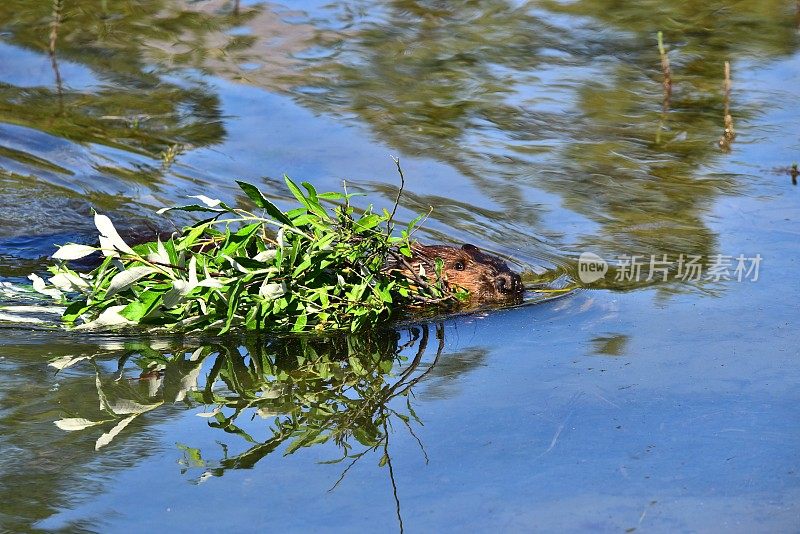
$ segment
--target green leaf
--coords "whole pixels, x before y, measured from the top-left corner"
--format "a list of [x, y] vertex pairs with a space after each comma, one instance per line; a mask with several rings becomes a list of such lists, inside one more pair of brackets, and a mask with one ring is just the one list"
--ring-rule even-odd
[[297, 318], [292, 329], [295, 332], [301, 332], [305, 329], [307, 322], [307, 313], [301, 313]]
[[384, 220], [381, 216], [374, 214], [366, 214], [355, 223], [356, 231], [360, 233], [369, 230], [373, 228], [379, 224]]
[[292, 278], [296, 278], [313, 264], [310, 258], [306, 257], [294, 270], [292, 274]]
[[182, 262], [179, 261], [179, 253], [176, 247], [175, 243], [173, 239], [168, 239], [163, 245], [170, 259], [170, 263], [174, 265], [178, 265]]
[[68, 323], [73, 323], [84, 313], [92, 307], [87, 304], [86, 299], [81, 299], [71, 303], [66, 309], [63, 314], [62, 317], [63, 320]]
[[376, 290], [383, 301], [389, 304], [393, 302], [390, 288], [385, 288], [378, 286]]
[[301, 204], [308, 209], [309, 203], [306, 197], [295, 183], [286, 175], [284, 175], [284, 180], [286, 184], [290, 191]]
[[306, 197], [297, 185], [286, 175], [284, 175], [284, 180], [291, 193], [306, 209], [326, 221], [330, 220], [328, 215], [324, 208], [319, 203], [316, 197], [317, 195], [312, 186], [308, 192], [313, 193], [313, 198]]
[[230, 330], [236, 317], [235, 314], [238, 309], [239, 303], [239, 297], [244, 287], [242, 280], [236, 282], [228, 295], [227, 315], [225, 321], [224, 327], [220, 331], [220, 335]]
[[178, 244], [174, 246], [176, 250], [184, 250], [192, 246], [197, 240], [206, 230], [211, 225], [210, 221], [193, 226], [185, 236], [180, 238]]
[[443, 260], [441, 258], [437, 257], [435, 260], [435, 272], [437, 276], [437, 278], [441, 278], [443, 270], [444, 264]]
[[425, 216], [424, 214], [420, 214], [411, 221], [407, 226], [406, 232], [410, 234], [412, 231], [417, 225]]
[[235, 233], [229, 236], [226, 242], [220, 250], [220, 255], [230, 255], [236, 252], [240, 252], [244, 254], [245, 249], [251, 240], [259, 231], [263, 226], [259, 223], [255, 223], [244, 226]]
[[260, 306], [253, 306], [248, 312], [246, 316], [244, 325], [246, 329], [250, 330], [254, 330], [258, 328], [259, 312], [261, 308]]
[[335, 201], [342, 200], [346, 198], [344, 194], [336, 192], [325, 192], [317, 194], [317, 198], [331, 201]]
[[300, 184], [309, 192], [308, 199], [316, 203], [318, 202], [318, 195], [316, 190], [313, 185], [306, 181], [304, 181]]
[[251, 184], [237, 180], [237, 183], [249, 198], [258, 206], [266, 210], [269, 216], [281, 223], [292, 227], [294, 226], [291, 220], [276, 206], [272, 202], [265, 198], [258, 188]]
[[150, 313], [160, 304], [161, 300], [162, 294], [154, 291], [147, 291], [140, 295], [139, 300], [131, 302], [124, 308], [121, 310], [120, 314], [127, 319], [131, 321], [138, 322]]
[[309, 192], [308, 200], [313, 212], [325, 221], [330, 221], [330, 218], [326, 209], [320, 204], [317, 192], [313, 185], [308, 182], [303, 181], [302, 184], [304, 188]]

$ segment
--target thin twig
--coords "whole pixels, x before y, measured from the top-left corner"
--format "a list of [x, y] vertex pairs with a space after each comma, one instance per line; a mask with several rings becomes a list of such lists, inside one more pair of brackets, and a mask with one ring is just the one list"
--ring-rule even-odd
[[430, 284], [421, 278], [421, 277], [413, 267], [406, 259], [403, 255], [399, 253], [392, 250], [388, 250], [389, 254], [397, 261], [401, 263], [404, 268], [409, 272], [415, 281], [423, 288], [430, 289]]
[[387, 237], [392, 235], [393, 228], [392, 221], [396, 213], [398, 206], [404, 187], [405, 180], [404, 179], [404, 175], [400, 163], [399, 159], [394, 156], [390, 156], [395, 163], [397, 168], [398, 173], [400, 177], [400, 184], [391, 214], [386, 223], [387, 229]]
[[432, 213], [434, 209], [433, 206], [429, 206], [429, 208], [428, 212], [411, 230], [408, 235], [409, 239], [420, 227], [424, 226], [424, 225]]
[[[434, 287], [431, 283], [426, 281], [419, 273], [419, 269], [415, 269], [413, 265], [401, 254], [394, 250], [390, 249], [386, 252], [402, 265], [403, 269], [397, 269], [405, 274], [406, 270], [410, 274], [414, 281], [418, 283], [421, 289], [427, 290], [433, 292]], [[417, 295], [422, 302], [429, 303], [449, 302], [454, 296], [451, 291], [445, 291], [445, 296], [440, 298], [428, 298]], [[415, 247], [416, 243], [411, 246], [418, 253], [420, 257], [424, 257], [424, 251], [421, 251], [422, 246]], [[426, 263], [430, 269], [435, 271], [435, 267], [425, 260], [421, 260], [419, 264]], [[437, 281], [442, 282], [446, 281], [437, 274]], [[445, 289], [452, 289], [448, 288], [445, 283]], [[425, 276], [427, 276], [427, 270], [425, 270]]]

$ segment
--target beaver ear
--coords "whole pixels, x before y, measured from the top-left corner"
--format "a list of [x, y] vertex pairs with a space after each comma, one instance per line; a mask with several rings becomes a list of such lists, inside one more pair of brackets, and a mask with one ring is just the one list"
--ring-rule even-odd
[[471, 244], [463, 244], [462, 246], [462, 250], [472, 253], [479, 253], [480, 251], [477, 247]]

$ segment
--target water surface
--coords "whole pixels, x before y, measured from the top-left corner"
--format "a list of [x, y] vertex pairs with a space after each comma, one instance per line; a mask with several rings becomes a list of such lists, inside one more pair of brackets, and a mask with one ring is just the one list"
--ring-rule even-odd
[[[277, 204], [290, 205], [280, 175], [313, 182], [319, 190], [339, 190], [342, 180], [376, 206], [391, 206], [399, 183], [389, 154], [400, 156], [407, 181], [398, 216], [406, 221], [433, 208], [420, 237], [423, 241], [468, 242], [514, 259], [529, 281], [546, 273], [565, 273], [585, 288], [544, 304], [403, 325], [351, 338], [297, 339], [90, 336], [37, 330], [8, 322], [0, 330], [0, 525], [11, 530], [375, 530], [426, 530], [793, 531], [800, 522], [797, 305], [798, 200], [790, 169], [800, 153], [798, 14], [795, 2], [648, 1], [627, 5], [598, 0], [517, 2], [489, 0], [457, 6], [438, 2], [258, 2], [153, 0], [64, 2], [6, 0], [0, 10], [0, 278], [15, 283], [44, 268], [54, 242], [92, 238], [92, 208], [132, 225], [164, 224], [153, 211], [199, 193], [242, 203], [234, 178], [257, 183]], [[622, 258], [664, 258], [673, 263], [664, 276], [625, 278]], [[577, 258], [591, 251], [612, 264], [604, 279], [582, 285]], [[672, 90], [665, 93], [656, 36], [662, 30], [672, 69]], [[682, 280], [675, 261], [698, 256], [705, 276]], [[64, 417], [106, 422], [70, 433], [53, 424]], [[136, 410], [143, 412], [97, 452], [97, 440]], [[737, 256], [761, 259], [758, 272], [736, 279]], [[709, 276], [708, 265], [730, 260], [727, 276]], [[86, 357], [58, 374], [48, 361]], [[723, 139], [726, 105], [733, 119], [736, 138]], [[725, 97], [724, 62], [731, 63], [732, 92]]]

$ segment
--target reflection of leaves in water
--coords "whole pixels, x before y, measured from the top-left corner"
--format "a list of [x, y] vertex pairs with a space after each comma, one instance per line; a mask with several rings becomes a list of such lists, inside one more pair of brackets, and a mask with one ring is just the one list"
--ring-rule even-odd
[[[223, 136], [218, 97], [202, 84], [188, 82], [172, 83], [165, 80], [166, 69], [155, 69], [148, 64], [147, 47], [143, 43], [149, 39], [174, 39], [180, 32], [210, 26], [230, 25], [230, 18], [222, 15], [190, 16], [183, 12], [166, 9], [166, 1], [139, 2], [133, 11], [123, 2], [103, 2], [100, 9], [86, 8], [86, 2], [63, 3], [57, 27], [53, 25], [52, 3], [6, 0], [0, 6], [0, 19], [9, 43], [34, 51], [41, 51], [43, 42], [56, 27], [57, 39], [48, 41], [58, 82], [54, 88], [0, 85], [0, 121], [32, 127], [72, 140], [99, 143], [133, 152], [156, 156], [175, 143], [200, 146], [218, 142]], [[97, 79], [90, 88], [71, 87], [73, 81], [58, 72], [58, 61], [70, 60], [89, 67]]]
[[[0, 218], [4, 232], [23, 233], [51, 228], [75, 228], [78, 214], [86, 214], [91, 207], [118, 210], [124, 205], [125, 215], [134, 215], [137, 203], [154, 204], [152, 193], [168, 193], [186, 179], [173, 164], [176, 146], [188, 150], [220, 143], [225, 136], [220, 96], [197, 72], [174, 68], [174, 62], [152, 60], [160, 42], [183, 42], [183, 34], [202, 35], [227, 29], [248, 19], [224, 11], [191, 14], [172, 0], [112, 1], [79, 0], [53, 1], [4, 0], [0, 5], [0, 51], [8, 60], [0, 87], [0, 137], [7, 137], [7, 148], [0, 151], [0, 196], [8, 207]], [[0, 258], [0, 271], [16, 273], [16, 258]], [[50, 248], [36, 252], [42, 255], [50, 253]], [[162, 166], [155, 162], [165, 153]], [[32, 270], [32, 266], [22, 266], [19, 271]]]
[[[198, 480], [221, 475], [229, 469], [252, 468], [264, 457], [281, 448], [285, 456], [316, 444], [333, 443], [340, 451], [340, 456], [325, 463], [340, 463], [344, 466], [336, 487], [356, 462], [373, 453], [380, 454], [377, 464], [388, 468], [398, 509], [399, 505], [389, 445], [392, 429], [403, 426], [425, 451], [413, 428], [421, 422], [410, 403], [411, 388], [434, 369], [444, 347], [443, 328], [437, 326], [435, 334], [437, 344], [433, 358], [425, 358], [431, 336], [427, 325], [408, 329], [408, 339], [401, 343], [401, 335], [395, 331], [331, 337], [248, 338], [243, 344], [222, 342], [203, 345], [190, 352], [184, 349], [168, 352], [144, 346], [132, 347], [119, 363], [122, 370], [130, 360], [141, 370], [141, 382], [147, 400], [118, 398], [125, 391], [97, 374], [97, 388], [103, 420], [90, 415], [60, 419], [56, 424], [64, 430], [92, 432], [97, 425], [112, 427], [97, 440], [96, 449], [107, 445], [134, 419], [167, 403], [183, 402], [206, 407], [199, 415], [208, 419], [209, 426], [239, 437], [247, 444], [245, 451], [233, 454], [224, 445], [221, 459], [208, 460], [209, 452], [182, 443], [184, 470], [203, 470]], [[257, 440], [252, 431], [255, 416], [270, 421], [267, 440]], [[83, 362], [86, 358], [63, 356], [50, 364], [60, 369]]]
[[[416, 418], [412, 411], [404, 414], [387, 405], [391, 399], [405, 395], [430, 367], [420, 368], [429, 337], [428, 328], [413, 331], [410, 344], [419, 343], [415, 356], [410, 360], [399, 354], [396, 336], [373, 337], [294, 338], [271, 340], [259, 345], [247, 344], [249, 357], [243, 358], [236, 347], [219, 347], [204, 388], [190, 393], [192, 400], [219, 408], [209, 425], [241, 436], [252, 443], [256, 441], [234, 423], [242, 414], [254, 410], [263, 417], [272, 417], [271, 438], [238, 455], [207, 465], [210, 473], [220, 476], [226, 469], [251, 467], [265, 455], [286, 444], [285, 455], [318, 443], [333, 442], [343, 451], [340, 460], [356, 459], [383, 446], [389, 438], [384, 428], [392, 417], [406, 425]], [[353, 451], [358, 443], [365, 449]]]
[[[332, 41], [325, 31], [320, 32], [321, 44], [338, 53], [307, 64], [294, 79], [298, 101], [314, 109], [350, 116], [354, 114], [369, 125], [384, 142], [413, 155], [433, 157], [445, 161], [473, 180], [491, 199], [507, 208], [513, 206], [516, 216], [536, 220], [537, 213], [526, 213], [521, 190], [510, 181], [519, 177], [517, 171], [507, 163], [528, 161], [516, 152], [527, 154], [538, 145], [546, 147], [555, 134], [557, 119], [546, 112], [532, 110], [543, 100], [536, 97], [526, 103], [519, 93], [520, 87], [536, 83], [536, 70], [549, 60], [539, 54], [542, 50], [570, 46], [566, 33], [555, 29], [525, 8], [515, 8], [503, 0], [489, 0], [467, 5], [427, 5], [421, 2], [395, 1], [379, 11], [380, 18], [366, 18]], [[304, 87], [313, 87], [315, 91], [303, 91]]]
[[[717, 146], [724, 116], [723, 65], [726, 60], [791, 54], [797, 46], [786, 0], [739, 4], [733, 9], [727, 1], [651, 1], [621, 5], [601, 0], [537, 3], [535, 8], [501, 0], [474, 1], [467, 6], [405, 0], [396, 0], [351, 23], [333, 40], [324, 22], [308, 19], [320, 27], [317, 46], [330, 51], [285, 76], [299, 102], [313, 109], [365, 121], [382, 141], [412, 154], [435, 158], [456, 168], [510, 216], [507, 224], [476, 224], [476, 217], [451, 207], [439, 207], [432, 217], [460, 230], [481, 234], [499, 243], [507, 241], [540, 247], [510, 222], [524, 223], [542, 236], [558, 230], [542, 228], [543, 206], [529, 204], [526, 188], [533, 187], [557, 194], [566, 208], [597, 224], [599, 229], [561, 245], [570, 255], [593, 249], [606, 254], [695, 254], [708, 258], [718, 251], [718, 236], [705, 224], [708, 214], [719, 195], [739, 192], [739, 177], [708, 171], [724, 155]], [[660, 62], [655, 40], [656, 29], [663, 29], [672, 59], [674, 84], [670, 107], [663, 111]], [[755, 114], [734, 99], [734, 113], [740, 122]], [[447, 199], [429, 199], [430, 205], [448, 205]], [[680, 290], [663, 283], [663, 292]]]

